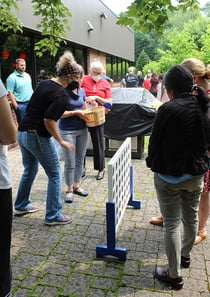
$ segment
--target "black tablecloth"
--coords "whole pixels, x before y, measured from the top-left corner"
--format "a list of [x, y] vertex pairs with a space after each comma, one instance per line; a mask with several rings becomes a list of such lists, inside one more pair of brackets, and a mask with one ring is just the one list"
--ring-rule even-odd
[[106, 116], [106, 120], [104, 129], [104, 133], [105, 137], [112, 139], [118, 140], [122, 140], [128, 137], [138, 136], [145, 135], [150, 135], [154, 119], [156, 113], [155, 109], [151, 107], [152, 103], [155, 98], [150, 92], [143, 88], [112, 88], [112, 92], [113, 104], [112, 109]]

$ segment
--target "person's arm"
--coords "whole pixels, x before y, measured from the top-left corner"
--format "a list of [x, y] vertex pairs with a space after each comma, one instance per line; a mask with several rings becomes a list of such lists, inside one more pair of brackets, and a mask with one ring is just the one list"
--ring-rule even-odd
[[63, 140], [60, 135], [57, 127], [56, 121], [55, 121], [51, 119], [46, 119], [45, 117], [44, 122], [45, 126], [48, 131], [57, 141], [60, 145], [70, 150], [71, 151], [75, 149], [74, 145], [72, 145], [72, 144], [68, 142]]
[[104, 98], [97, 96], [95, 96], [95, 101], [102, 105], [105, 103], [109, 103], [112, 104], [112, 98], [111, 97], [109, 98]]
[[111, 92], [107, 92], [107, 97], [105, 98], [103, 98], [97, 95], [91, 96], [86, 97], [86, 102], [94, 106], [97, 102], [98, 103], [102, 105], [105, 103], [109, 103], [112, 104]]
[[73, 112], [71, 111], [66, 111], [62, 114], [61, 118], [66, 118], [72, 116], [73, 116]]
[[96, 95], [96, 100], [95, 98], [96, 102], [97, 102], [102, 105], [104, 105], [104, 103], [108, 103], [112, 104], [112, 95], [110, 85], [107, 89], [106, 87], [105, 89], [104, 93], [105, 91], [103, 98], [99, 96]]
[[146, 159], [147, 167], [151, 167], [152, 165], [153, 159], [157, 151], [157, 148], [159, 148], [163, 140], [165, 128], [168, 124], [168, 117], [167, 115], [169, 112], [167, 108], [167, 105], [161, 105], [161, 106], [158, 110], [157, 114], [155, 115], [154, 124], [153, 122], [152, 132], [149, 140], [148, 151], [148, 155]]
[[16, 110], [18, 106], [18, 105], [15, 98], [14, 94], [12, 92], [8, 92], [8, 96], [11, 102], [11, 104], [12, 104], [14, 109]]
[[65, 118], [73, 116], [83, 117], [84, 115], [84, 114], [83, 110], [76, 110], [72, 111], [66, 111], [62, 114], [61, 118]]
[[12, 116], [12, 115], [8, 100], [6, 96], [6, 95], [0, 98], [0, 143], [4, 145], [8, 145], [16, 142], [17, 132], [17, 127]]
[[16, 99], [14, 95], [15, 85], [16, 85], [15, 80], [11, 75], [7, 78], [6, 82], [8, 94], [8, 96], [15, 110], [17, 109], [18, 105], [16, 101]]

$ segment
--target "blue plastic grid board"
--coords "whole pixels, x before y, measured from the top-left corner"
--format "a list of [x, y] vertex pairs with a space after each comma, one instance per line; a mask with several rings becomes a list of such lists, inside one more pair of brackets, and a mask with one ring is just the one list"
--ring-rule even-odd
[[116, 232], [123, 216], [125, 210], [128, 202], [130, 198], [130, 177], [131, 155], [131, 138], [126, 138], [126, 139], [115, 154], [108, 164], [108, 202], [115, 202], [115, 220]]

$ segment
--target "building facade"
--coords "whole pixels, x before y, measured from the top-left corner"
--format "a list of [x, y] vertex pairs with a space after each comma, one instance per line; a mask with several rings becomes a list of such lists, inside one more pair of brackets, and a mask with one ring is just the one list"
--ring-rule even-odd
[[128, 67], [134, 62], [134, 32], [128, 27], [122, 27], [116, 24], [117, 16], [100, 0], [63, 0], [63, 2], [69, 9], [72, 15], [69, 19], [70, 31], [66, 32], [67, 36], [66, 40], [59, 49], [55, 58], [46, 53], [41, 57], [37, 57], [34, 48], [35, 43], [41, 39], [41, 33], [36, 26], [40, 22], [40, 18], [33, 15], [32, 4], [30, 0], [23, 0], [19, 2], [19, 10], [15, 13], [23, 25], [23, 34], [15, 34], [11, 32], [7, 33], [0, 32], [0, 46], [1, 56], [0, 71], [2, 79], [5, 82], [7, 76], [13, 71], [15, 59], [19, 57], [25, 58], [27, 63], [27, 70], [31, 75], [35, 87], [37, 78], [41, 69], [44, 69], [49, 76], [55, 75], [55, 65], [59, 56], [66, 50], [71, 50], [75, 57], [76, 61], [84, 67], [85, 73], [88, 73], [89, 66], [92, 60], [99, 59], [104, 65], [107, 75], [111, 77], [115, 82], [119, 82], [126, 72]]

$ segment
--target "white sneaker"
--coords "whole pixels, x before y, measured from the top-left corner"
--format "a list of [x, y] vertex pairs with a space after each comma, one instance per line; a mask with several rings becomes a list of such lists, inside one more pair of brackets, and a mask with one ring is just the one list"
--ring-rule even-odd
[[39, 211], [39, 207], [35, 206], [29, 206], [31, 207], [27, 210], [23, 210], [15, 209], [14, 212], [15, 215], [20, 216], [30, 213], [33, 213]]

